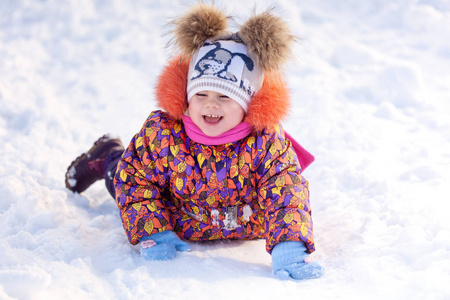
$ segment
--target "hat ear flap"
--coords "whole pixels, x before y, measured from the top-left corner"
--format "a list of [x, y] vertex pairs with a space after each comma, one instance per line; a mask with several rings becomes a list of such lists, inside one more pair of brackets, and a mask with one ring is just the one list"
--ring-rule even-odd
[[191, 57], [194, 53], [197, 50], [204, 45], [205, 41], [219, 36], [227, 30], [228, 22], [228, 17], [219, 9], [211, 5], [207, 5], [203, 3], [200, 3], [192, 7], [182, 16], [171, 23], [175, 26], [173, 32], [174, 38], [173, 43], [178, 46], [181, 52], [184, 57]]
[[257, 132], [266, 129], [270, 132], [275, 131], [275, 126], [287, 116], [290, 108], [289, 91], [285, 82], [280, 72], [271, 72], [265, 74], [263, 84], [261, 88], [253, 98], [249, 106], [247, 115], [244, 120], [251, 125]]

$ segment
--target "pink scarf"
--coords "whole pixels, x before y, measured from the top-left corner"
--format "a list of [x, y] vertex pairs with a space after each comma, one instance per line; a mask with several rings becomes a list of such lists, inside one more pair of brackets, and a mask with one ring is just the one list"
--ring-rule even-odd
[[220, 135], [215, 137], [211, 137], [204, 134], [201, 130], [192, 120], [189, 116], [183, 114], [182, 119], [185, 126], [185, 130], [189, 138], [198, 143], [205, 145], [220, 145], [237, 141], [246, 137], [251, 133], [252, 129], [251, 125], [245, 122], [242, 122], [238, 125], [232, 129]]
[[[232, 129], [220, 135], [215, 137], [211, 137], [204, 134], [201, 130], [192, 120], [189, 116], [183, 114], [182, 118], [184, 125], [186, 133], [190, 139], [198, 143], [205, 145], [220, 145], [228, 143], [232, 143], [244, 138], [248, 136], [252, 132], [252, 128], [250, 124], [245, 122], [242, 122], [238, 125]], [[301, 167], [302, 171], [308, 167], [315, 159], [313, 155], [306, 150], [294, 139], [285, 131], [285, 137], [290, 140], [293, 147], [298, 157]]]

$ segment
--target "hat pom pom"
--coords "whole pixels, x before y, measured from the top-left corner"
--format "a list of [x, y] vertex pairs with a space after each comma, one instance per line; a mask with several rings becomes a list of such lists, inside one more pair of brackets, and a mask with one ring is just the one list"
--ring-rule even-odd
[[189, 57], [197, 50], [202, 47], [207, 39], [213, 39], [223, 33], [227, 28], [228, 19], [221, 10], [212, 6], [201, 3], [192, 7], [191, 7], [189, 11], [178, 19], [173, 22], [175, 26], [174, 32], [174, 44], [180, 48], [182, 55]]
[[272, 14], [270, 9], [268, 11], [252, 17], [244, 23], [238, 33], [239, 36], [247, 46], [249, 50], [257, 58], [257, 63], [263, 71], [275, 71], [285, 64], [291, 56], [291, 47], [296, 38], [291, 33], [288, 25], [279, 17]]

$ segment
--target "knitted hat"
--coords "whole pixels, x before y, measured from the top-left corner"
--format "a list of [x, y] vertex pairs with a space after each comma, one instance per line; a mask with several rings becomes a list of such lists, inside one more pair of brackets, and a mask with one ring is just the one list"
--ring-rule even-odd
[[198, 92], [202, 90], [212, 90], [226, 95], [239, 103], [246, 112], [251, 99], [261, 88], [264, 76], [264, 72], [279, 69], [289, 56], [291, 43], [294, 39], [285, 23], [278, 17], [272, 15], [269, 11], [251, 18], [243, 24], [238, 32], [232, 33], [227, 30], [227, 18], [222, 11], [213, 6], [201, 3], [191, 8], [184, 16], [175, 21], [175, 42], [179, 47], [184, 55], [191, 58], [187, 85], [188, 101]]
[[215, 91], [226, 95], [239, 103], [244, 109], [246, 113], [245, 121], [249, 123], [257, 130], [267, 129], [273, 130], [275, 125], [287, 115], [290, 104], [288, 90], [280, 72], [291, 55], [291, 46], [295, 38], [291, 33], [287, 24], [270, 10], [251, 17], [240, 26], [239, 30], [235, 33], [228, 31], [227, 26], [228, 17], [216, 7], [200, 2], [189, 9], [184, 15], [173, 21], [172, 42], [178, 49], [180, 56], [171, 61], [159, 77], [156, 89], [157, 99], [161, 107], [166, 110], [174, 117], [178, 119], [183, 115], [190, 99], [198, 92], [204, 90]]
[[[226, 95], [241, 105], [246, 113], [251, 99], [262, 86], [263, 78], [263, 72], [251, 57], [245, 44], [236, 40], [219, 40], [215, 42], [207, 41], [200, 49], [196, 51], [191, 60], [189, 70], [187, 86], [187, 96], [188, 102], [197, 93], [205, 90], [214, 91]], [[236, 35], [231, 35], [230, 38], [236, 37]]]

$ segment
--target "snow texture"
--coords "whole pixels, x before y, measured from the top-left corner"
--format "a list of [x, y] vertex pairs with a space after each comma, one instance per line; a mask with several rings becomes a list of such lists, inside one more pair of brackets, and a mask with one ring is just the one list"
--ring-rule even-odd
[[[286, 70], [294, 106], [284, 126], [317, 160], [304, 173], [310, 184], [317, 251], [312, 255], [327, 268], [323, 278], [307, 281], [280, 281], [272, 273], [270, 255], [264, 251], [264, 241], [225, 241], [190, 244], [192, 251], [180, 254], [171, 262], [149, 262], [140, 257], [139, 248], [128, 243], [114, 202], [100, 181], [82, 195], [72, 193], [64, 187], [64, 174], [71, 161], [90, 147], [99, 136], [109, 132], [117, 134], [126, 144], [139, 129], [150, 112], [156, 108], [153, 92], [154, 82], [171, 53], [165, 48], [164, 25], [195, 1], [161, 0], [124, 1], [78, 0], [1, 0], [0, 8], [0, 299], [287, 299], [291, 297], [310, 299], [450, 299], [450, 223], [449, 219], [450, 145], [450, 2], [446, 0], [384, 0], [370, 1], [348, 0], [278, 0], [276, 9], [290, 24], [300, 39], [294, 50], [297, 58]], [[217, 3], [239, 17], [238, 23], [250, 16], [253, 1], [230, 0]], [[258, 1], [256, 11], [262, 11], [275, 2]]]

